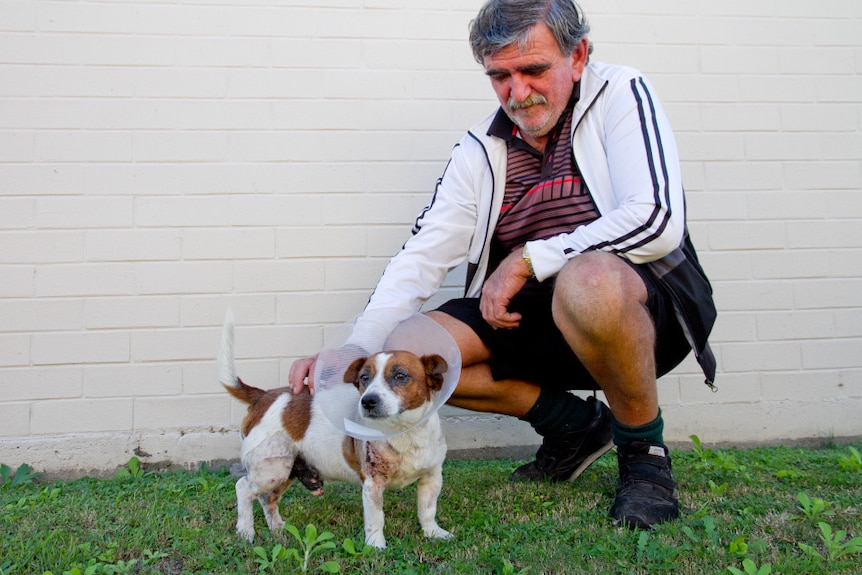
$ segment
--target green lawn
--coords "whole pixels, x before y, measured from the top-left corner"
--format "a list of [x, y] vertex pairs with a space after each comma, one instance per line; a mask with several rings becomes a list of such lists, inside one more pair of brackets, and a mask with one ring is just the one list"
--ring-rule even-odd
[[307, 572], [376, 573], [548, 573], [640, 573], [707, 574], [711, 573], [862, 574], [862, 444], [815, 449], [783, 448], [708, 451], [695, 442], [692, 450], [673, 452], [683, 518], [650, 531], [629, 531], [613, 526], [607, 515], [617, 478], [614, 454], [604, 456], [573, 484], [511, 484], [507, 476], [518, 463], [510, 460], [447, 461], [444, 470], [444, 488], [439, 502], [438, 522], [456, 535], [449, 541], [424, 540], [415, 517], [415, 487], [387, 493], [386, 508], [388, 548], [382, 552], [362, 549], [362, 505], [358, 486], [328, 483], [323, 497], [315, 498], [297, 484], [282, 499], [284, 519], [299, 528], [296, 534], [267, 532], [260, 507], [255, 508], [258, 537], [252, 546], [234, 535], [235, 509], [234, 480], [226, 470], [151, 474], [133, 465], [112, 480], [85, 479], [47, 484], [3, 465], [0, 481], [0, 575], [15, 574], [214, 573], [300, 573], [303, 568], [303, 550], [308, 550]]

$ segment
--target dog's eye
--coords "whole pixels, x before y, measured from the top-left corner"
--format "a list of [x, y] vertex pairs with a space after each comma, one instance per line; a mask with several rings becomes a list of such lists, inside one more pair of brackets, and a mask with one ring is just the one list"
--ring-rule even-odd
[[371, 378], [368, 373], [361, 373], [359, 377], [359, 381], [362, 385], [366, 385], [371, 379]]
[[395, 381], [402, 384], [406, 384], [410, 379], [409, 373], [402, 371], [397, 371], [394, 375]]

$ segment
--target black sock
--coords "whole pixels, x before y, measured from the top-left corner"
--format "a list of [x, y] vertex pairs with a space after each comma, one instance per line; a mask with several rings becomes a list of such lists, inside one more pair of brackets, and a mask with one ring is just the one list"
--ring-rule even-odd
[[653, 421], [643, 425], [637, 426], [629, 426], [622, 424], [614, 417], [612, 420], [612, 430], [614, 443], [618, 446], [626, 447], [637, 441], [651, 443], [663, 443], [663, 421], [660, 408], [658, 415]]
[[543, 388], [536, 402], [526, 415], [521, 418], [531, 424], [537, 433], [543, 436], [550, 436], [580, 429], [586, 426], [594, 415], [594, 408], [583, 399], [565, 391], [559, 390], [551, 390]]

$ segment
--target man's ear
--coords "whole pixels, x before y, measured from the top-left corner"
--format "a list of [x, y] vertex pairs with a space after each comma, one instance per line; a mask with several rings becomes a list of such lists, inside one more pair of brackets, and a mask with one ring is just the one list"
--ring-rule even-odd
[[580, 80], [589, 57], [589, 41], [587, 37], [583, 37], [578, 45], [572, 53], [573, 62], [572, 65], [572, 69], [573, 81], [576, 82]]
[[362, 367], [368, 358], [362, 357], [353, 361], [347, 369], [344, 374], [343, 379], [344, 383], [356, 384], [358, 379], [359, 372]]

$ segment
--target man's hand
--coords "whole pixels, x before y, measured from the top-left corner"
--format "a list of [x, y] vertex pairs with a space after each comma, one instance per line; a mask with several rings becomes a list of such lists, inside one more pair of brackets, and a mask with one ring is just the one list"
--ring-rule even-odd
[[510, 329], [518, 326], [521, 318], [521, 314], [509, 312], [508, 307], [512, 299], [521, 289], [530, 277], [530, 272], [522, 256], [521, 250], [517, 249], [504, 259], [483, 285], [480, 306], [483, 317], [492, 327]]
[[289, 370], [288, 382], [291, 389], [294, 394], [298, 394], [302, 392], [307, 377], [309, 391], [314, 395], [314, 375], [315, 367], [319, 354], [310, 357], [301, 359], [294, 361]]

